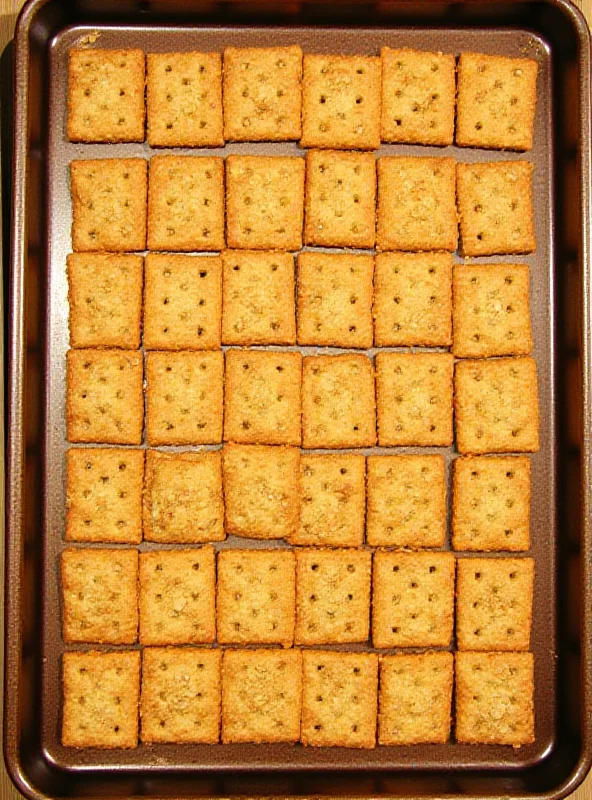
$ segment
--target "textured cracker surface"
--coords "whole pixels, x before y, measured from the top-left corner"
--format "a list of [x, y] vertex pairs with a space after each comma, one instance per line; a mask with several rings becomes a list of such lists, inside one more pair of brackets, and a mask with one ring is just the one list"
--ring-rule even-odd
[[189, 453], [165, 453], [148, 449], [146, 464], [146, 483], [144, 497], [144, 536], [146, 540], [165, 543], [198, 543], [225, 540], [222, 483], [221, 453], [217, 451]]
[[533, 703], [534, 681], [534, 659], [532, 653], [484, 653], [460, 652], [455, 655], [456, 717], [455, 732], [457, 740], [461, 742], [513, 745], [517, 747], [534, 741], [534, 710]]
[[291, 647], [294, 635], [295, 611], [295, 555], [290, 550], [229, 550], [221, 552], [218, 557], [217, 614], [218, 642], [222, 644], [281, 644], [285, 647]]
[[428, 547], [443, 547], [446, 539], [447, 493], [446, 480], [446, 467], [443, 457], [438, 455], [383, 455], [367, 457], [367, 490], [368, 498], [366, 538], [370, 546], [409, 547], [414, 549]]
[[371, 552], [362, 550], [306, 548], [296, 551], [297, 577], [297, 611], [295, 643], [307, 645], [354, 642], [364, 642], [368, 639], [369, 627], [371, 575]]
[[530, 460], [527, 456], [509, 457], [477, 457], [456, 458], [453, 469], [452, 540], [454, 550], [477, 551], [522, 551], [529, 549], [530, 537], [531, 472]]
[[450, 735], [453, 676], [453, 654], [448, 652], [429, 652], [420, 654], [385, 656], [380, 664], [380, 684], [378, 742], [383, 745], [393, 745], [448, 742]]
[[299, 739], [302, 696], [302, 653], [298, 650], [239, 650], [229, 649], [224, 651], [222, 678], [222, 742], [294, 742]]
[[212, 545], [194, 549], [156, 550], [141, 553], [139, 574], [140, 582], [140, 642], [145, 645], [208, 643], [215, 640], [215, 589], [216, 581], [215, 552]]
[[71, 541], [126, 543], [136, 544], [142, 540], [142, 501], [144, 474], [144, 452], [140, 450], [118, 448], [72, 448], [67, 451], [66, 458], [67, 485], [66, 496], [66, 520], [65, 539]]
[[92, 747], [109, 749], [136, 748], [138, 741], [138, 709], [140, 690], [140, 663], [141, 655], [139, 651], [101, 652], [64, 652], [62, 663], [63, 692], [62, 729], [62, 745], [68, 747]]
[[352, 653], [308, 650], [303, 653], [303, 695], [301, 739], [304, 745], [317, 746], [336, 746], [366, 748], [373, 748], [376, 743], [377, 698], [378, 682], [378, 657], [371, 653]]
[[216, 649], [157, 647], [143, 649], [141, 700], [141, 741], [146, 742], [172, 742], [217, 743], [219, 739], [221, 692], [221, 651]]

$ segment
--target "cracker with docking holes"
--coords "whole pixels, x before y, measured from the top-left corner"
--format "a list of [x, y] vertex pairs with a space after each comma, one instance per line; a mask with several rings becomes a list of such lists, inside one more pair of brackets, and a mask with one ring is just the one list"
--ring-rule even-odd
[[224, 132], [228, 141], [282, 141], [299, 139], [301, 134], [301, 104], [302, 50], [298, 45], [284, 47], [256, 48], [242, 48], [226, 47], [224, 53]]
[[421, 552], [385, 551], [379, 550], [374, 555], [372, 609], [372, 640], [375, 648], [449, 646], [452, 634], [454, 614], [454, 582], [455, 558], [451, 552]]
[[215, 551], [212, 545], [194, 549], [155, 550], [140, 553], [139, 574], [139, 613], [140, 620], [139, 638], [142, 645], [166, 645], [208, 643], [214, 641], [216, 628], [215, 601], [216, 574]]
[[512, 58], [467, 52], [460, 55], [458, 66], [458, 87], [456, 133], [456, 144], [462, 146], [523, 151], [531, 149], [533, 141], [538, 63], [532, 59]]
[[527, 456], [509, 457], [477, 457], [460, 457], [454, 461], [452, 503], [452, 543], [455, 550], [474, 551], [525, 551], [530, 547], [531, 459]]
[[142, 439], [144, 403], [143, 394], [143, 367], [142, 352], [135, 350], [114, 350], [79, 349], [68, 351], [66, 355], [66, 417], [67, 439], [72, 442], [119, 444], [140, 444]]
[[134, 644], [138, 639], [138, 551], [134, 549], [81, 549], [69, 548], [63, 551], [61, 559], [61, 580], [63, 611], [63, 637], [65, 642], [94, 642], [104, 644]]
[[317, 150], [306, 153], [305, 242], [310, 245], [334, 247], [373, 248], [375, 243], [376, 165], [373, 153], [359, 153]]
[[190, 256], [178, 254], [148, 253], [145, 263], [145, 287], [143, 339], [145, 350], [212, 350], [220, 347], [221, 339], [222, 271], [221, 259], [216, 256]]
[[219, 741], [221, 693], [221, 649], [200, 648], [148, 647], [143, 650], [141, 697], [141, 741], [147, 743], [165, 742], [176, 743], [205, 743], [214, 744]]
[[413, 346], [448, 347], [452, 342], [452, 269], [453, 261], [451, 253], [412, 253], [391, 252], [376, 254], [373, 310], [375, 346]]
[[217, 615], [218, 644], [280, 644], [287, 648], [292, 646], [294, 635], [295, 613], [295, 557], [293, 552], [281, 549], [225, 550], [218, 554]]
[[460, 228], [460, 249], [463, 256], [480, 256], [502, 254], [528, 254], [535, 250], [533, 203], [533, 164], [526, 161], [510, 161], [512, 162], [457, 163], [457, 197]]
[[376, 57], [306, 54], [304, 58], [302, 108], [302, 130], [301, 147], [318, 147], [322, 148], [370, 150], [377, 149], [380, 145], [381, 64], [380, 59]]
[[536, 363], [531, 357], [484, 360], [471, 360], [457, 361], [455, 369], [455, 419], [457, 448], [460, 453], [535, 452], [539, 450], [539, 417]]
[[303, 454], [301, 458], [300, 475], [300, 515], [298, 527], [290, 539], [290, 544], [342, 547], [356, 547], [362, 545], [364, 539], [366, 490], [365, 485], [365, 456], [356, 454]]
[[223, 451], [223, 465], [225, 508], [226, 517], [225, 526], [228, 533], [248, 538], [263, 539], [288, 538], [292, 536], [298, 524], [299, 504], [299, 478], [300, 450], [295, 447], [278, 447], [251, 445], [227, 444]]
[[62, 716], [62, 743], [63, 747], [115, 749], [128, 749], [137, 747], [139, 710], [141, 656], [140, 650], [130, 651], [104, 652], [89, 651], [83, 652], [65, 652], [62, 661], [63, 703]]
[[379, 352], [376, 357], [377, 408], [378, 424], [378, 442], [380, 446], [447, 446], [453, 443], [452, 416], [453, 398], [452, 394], [453, 358], [449, 353], [415, 353]]
[[367, 522], [366, 533], [367, 543], [372, 546], [405, 547], [416, 549], [431, 547], [442, 547], [446, 540], [447, 494], [446, 468], [443, 457], [438, 455], [374, 455], [367, 458]]
[[226, 351], [224, 441], [244, 443], [301, 445], [301, 388], [302, 356], [296, 352], [279, 352], [236, 349]]
[[226, 536], [224, 529], [224, 512], [222, 482], [221, 451], [170, 453], [148, 450], [146, 461], [146, 477], [144, 497], [144, 534], [147, 541], [190, 544], [224, 540]]
[[66, 469], [67, 475], [65, 540], [70, 541], [99, 542], [138, 544], [142, 539], [142, 499], [144, 475], [144, 451], [125, 448], [97, 448], [70, 448], [66, 454]]
[[147, 142], [153, 147], [215, 147], [224, 145], [223, 127], [221, 55], [217, 53], [185, 52], [181, 53], [147, 53]]
[[92, 347], [108, 347], [130, 349], [139, 349], [142, 311], [142, 295], [144, 259], [140, 256], [123, 254], [76, 253], [67, 255], [70, 345], [77, 348]]
[[75, 142], [140, 142], [144, 140], [145, 109], [144, 104], [145, 74], [145, 55], [141, 49], [117, 50], [95, 49], [74, 49], [69, 50], [68, 80], [68, 110], [67, 133], [69, 140]]
[[354, 354], [306, 356], [303, 361], [302, 416], [303, 448], [329, 448], [370, 447], [376, 445], [376, 424], [374, 374], [372, 362], [366, 355]]
[[223, 743], [240, 742], [295, 742], [299, 740], [302, 698], [302, 655], [299, 649], [225, 649], [223, 656], [222, 679], [222, 739]]
[[295, 643], [308, 645], [364, 642], [368, 639], [369, 629], [371, 578], [371, 553], [365, 550], [308, 548], [296, 550], [296, 620]]
[[381, 139], [388, 142], [434, 145], [449, 145], [453, 143], [454, 129], [456, 84], [455, 75], [456, 67], [454, 55], [408, 49], [392, 49], [384, 46], [381, 51], [382, 71], [382, 106]]
[[364, 255], [305, 252], [298, 255], [298, 342], [302, 345], [314, 345], [369, 349], [373, 342], [372, 305], [374, 261], [373, 257]]
[[384, 656], [381, 661], [378, 731], [378, 743], [382, 745], [401, 745], [435, 743], [447, 743], [450, 737], [453, 678], [453, 654], [448, 652], [426, 652], [417, 654]]
[[378, 676], [378, 658], [376, 654], [369, 653], [308, 650], [303, 652], [303, 696], [301, 741], [306, 746], [334, 746], [364, 748], [374, 748], [376, 743]]
[[227, 244], [229, 248], [265, 250], [299, 250], [302, 246], [305, 163], [303, 158], [297, 157], [233, 155], [226, 158], [226, 206]]
[[458, 264], [454, 266], [453, 289], [453, 324], [454, 332], [453, 353], [458, 357], [472, 358], [517, 355], [528, 355], [533, 349], [530, 310], [530, 288], [529, 267], [525, 264], [482, 264], [476, 265]]
[[455, 686], [456, 704], [455, 735], [458, 742], [511, 745], [516, 748], [534, 742], [534, 658], [532, 653], [488, 653], [458, 652], [455, 656]]
[[272, 344], [296, 344], [295, 288], [295, 271], [293, 255], [288, 253], [240, 250], [227, 251], [222, 254], [223, 275], [222, 342], [229, 345]]
[[456, 251], [458, 239], [455, 175], [455, 160], [450, 158], [417, 157], [407, 156], [389, 156], [378, 159], [377, 249], [384, 250], [428, 251], [437, 250]]
[[189, 351], [163, 352], [151, 351], [146, 356], [146, 434], [149, 445], [212, 444], [222, 443], [224, 357], [221, 351]]
[[150, 159], [150, 167], [148, 201], [148, 249], [160, 251], [221, 251], [224, 247], [224, 160], [219, 157], [158, 155]]
[[76, 160], [70, 163], [70, 173], [72, 204], [72, 243], [74, 251], [93, 252], [110, 251], [114, 252], [139, 251], [146, 249], [147, 212], [146, 207], [147, 185], [147, 161], [142, 158], [122, 159]]
[[458, 558], [457, 563], [456, 635], [458, 650], [516, 651], [528, 650], [530, 642], [534, 583], [534, 560], [529, 558]]

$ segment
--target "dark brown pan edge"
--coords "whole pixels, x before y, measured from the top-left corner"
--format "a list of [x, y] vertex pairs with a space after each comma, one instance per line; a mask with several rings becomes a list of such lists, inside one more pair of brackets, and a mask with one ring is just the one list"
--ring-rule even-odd
[[[523, 27], [527, 7], [562, 18], [565, 29], [556, 33], [578, 44], [580, 84], [577, 93], [580, 120], [574, 125], [558, 125], [556, 170], [558, 187], [556, 246], [559, 307], [557, 318], [558, 408], [569, 406], [569, 420], [560, 425], [560, 502], [557, 512], [560, 529], [561, 603], [560, 632], [577, 625], [576, 637], [559, 647], [561, 684], [573, 697], [560, 697], [560, 715], [565, 711], [576, 715], [572, 729], [564, 720], [555, 752], [534, 768], [536, 776], [514, 772], [454, 772], [454, 766], [443, 761], [438, 771], [393, 775], [315, 773], [301, 778], [286, 771], [286, 775], [237, 775], [228, 779], [174, 774], [167, 779], [150, 763], [145, 774], [122, 769], [84, 777], [57, 770], [36, 740], [36, 716], [40, 701], [39, 669], [35, 622], [39, 617], [42, 574], [34, 572], [42, 560], [41, 518], [44, 477], [41, 473], [43, 437], [42, 419], [45, 360], [43, 322], [35, 317], [35, 290], [44, 298], [44, 224], [42, 161], [45, 132], [33, 93], [43, 87], [31, 85], [43, 67], [44, 50], [53, 32], [72, 21], [100, 22], [83, 11], [73, 20], [61, 17], [56, 0], [32, 0], [21, 14], [16, 37], [15, 148], [12, 228], [7, 465], [7, 548], [5, 713], [4, 750], [9, 771], [18, 788], [29, 797], [89, 796], [94, 787], [111, 796], [150, 795], [291, 794], [440, 796], [446, 794], [481, 797], [504, 794], [514, 797], [562, 797], [572, 791], [586, 775], [591, 759], [590, 729], [592, 718], [590, 656], [592, 650], [590, 504], [590, 365], [591, 339], [589, 302], [590, 50], [588, 28], [578, 11], [562, 0], [539, 3], [515, 3], [507, 18], [508, 5], [471, 2], [453, 8], [452, 4], [414, 3], [392, 5], [394, 23], [406, 13], [406, 23], [412, 22], [419, 8], [432, 14], [415, 17], [416, 24], [488, 25], [504, 23]], [[137, 15], [147, 4], [120, 2], [121, 22], [157, 21], [148, 14]], [[575, 184], [559, 185], [570, 174], [569, 163]], [[560, 226], [569, 218], [573, 229], [564, 231]], [[547, 18], [545, 36], [555, 34]], [[40, 191], [26, 191], [28, 181]], [[26, 137], [29, 122], [32, 126], [30, 142]], [[96, 2], [93, 13], [104, 7]], [[173, 14], [174, 2], [166, 10]]]

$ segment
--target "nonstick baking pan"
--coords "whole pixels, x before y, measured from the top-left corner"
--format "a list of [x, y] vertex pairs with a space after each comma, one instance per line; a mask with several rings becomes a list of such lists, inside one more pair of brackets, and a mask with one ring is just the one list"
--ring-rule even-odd
[[[27, 797], [185, 797], [232, 795], [434, 796], [560, 798], [572, 791], [584, 777], [592, 760], [592, 569], [590, 487], [592, 413], [590, 367], [590, 37], [580, 12], [564, 0], [437, 2], [293, 2], [165, 0], [31, 0], [20, 15], [15, 42], [14, 145], [10, 271], [7, 487], [7, 541], [6, 646], [4, 753], [13, 781]], [[145, 746], [129, 751], [77, 751], [60, 746], [60, 663], [62, 648], [57, 564], [64, 545], [65, 357], [68, 341], [65, 259], [71, 249], [68, 163], [75, 158], [151, 156], [147, 144], [81, 145], [65, 141], [67, 53], [71, 46], [140, 47], [146, 51], [221, 50], [227, 45], [254, 46], [300, 43], [305, 52], [378, 54], [382, 45], [458, 53], [469, 50], [536, 58], [540, 63], [534, 148], [527, 154], [387, 145], [378, 153], [451, 154], [463, 161], [529, 159], [535, 165], [536, 254], [514, 259], [530, 264], [535, 353], [539, 372], [542, 448], [533, 458], [532, 549], [536, 570], [532, 647], [535, 655], [536, 741], [524, 748], [456, 744], [356, 750], [279, 745]], [[298, 153], [296, 143], [265, 145], [230, 145], [214, 152]]]

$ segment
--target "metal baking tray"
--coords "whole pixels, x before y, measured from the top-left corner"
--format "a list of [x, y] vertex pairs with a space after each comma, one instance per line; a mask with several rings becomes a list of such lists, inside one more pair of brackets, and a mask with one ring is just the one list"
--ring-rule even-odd
[[[334, 0], [295, 2], [165, 0], [31, 0], [20, 15], [15, 42], [14, 147], [10, 270], [7, 495], [6, 691], [4, 753], [12, 779], [27, 797], [187, 797], [236, 794], [265, 795], [564, 797], [584, 778], [592, 760], [592, 569], [590, 496], [591, 414], [590, 237], [590, 36], [581, 14], [565, 0], [434, 2], [341, 2]], [[71, 251], [68, 164], [73, 158], [151, 155], [148, 144], [86, 145], [67, 143], [65, 134], [68, 49], [82, 40], [103, 47], [141, 47], [146, 51], [221, 50], [225, 47], [299, 43], [305, 51], [378, 54], [383, 44], [458, 53], [468, 50], [537, 58], [540, 67], [534, 147], [527, 155], [454, 148], [386, 146], [380, 152], [451, 154], [464, 161], [526, 159], [534, 161], [537, 252], [532, 256], [509, 259], [530, 263], [535, 354], [539, 372], [542, 448], [533, 458], [532, 550], [536, 571], [532, 648], [535, 654], [536, 742], [521, 749], [457, 744], [355, 750], [284, 745], [144, 745], [133, 751], [77, 751], [60, 746], [60, 659], [62, 646], [57, 564], [64, 545], [65, 355], [68, 345], [65, 257]], [[207, 152], [298, 153], [296, 143], [232, 146]]]

